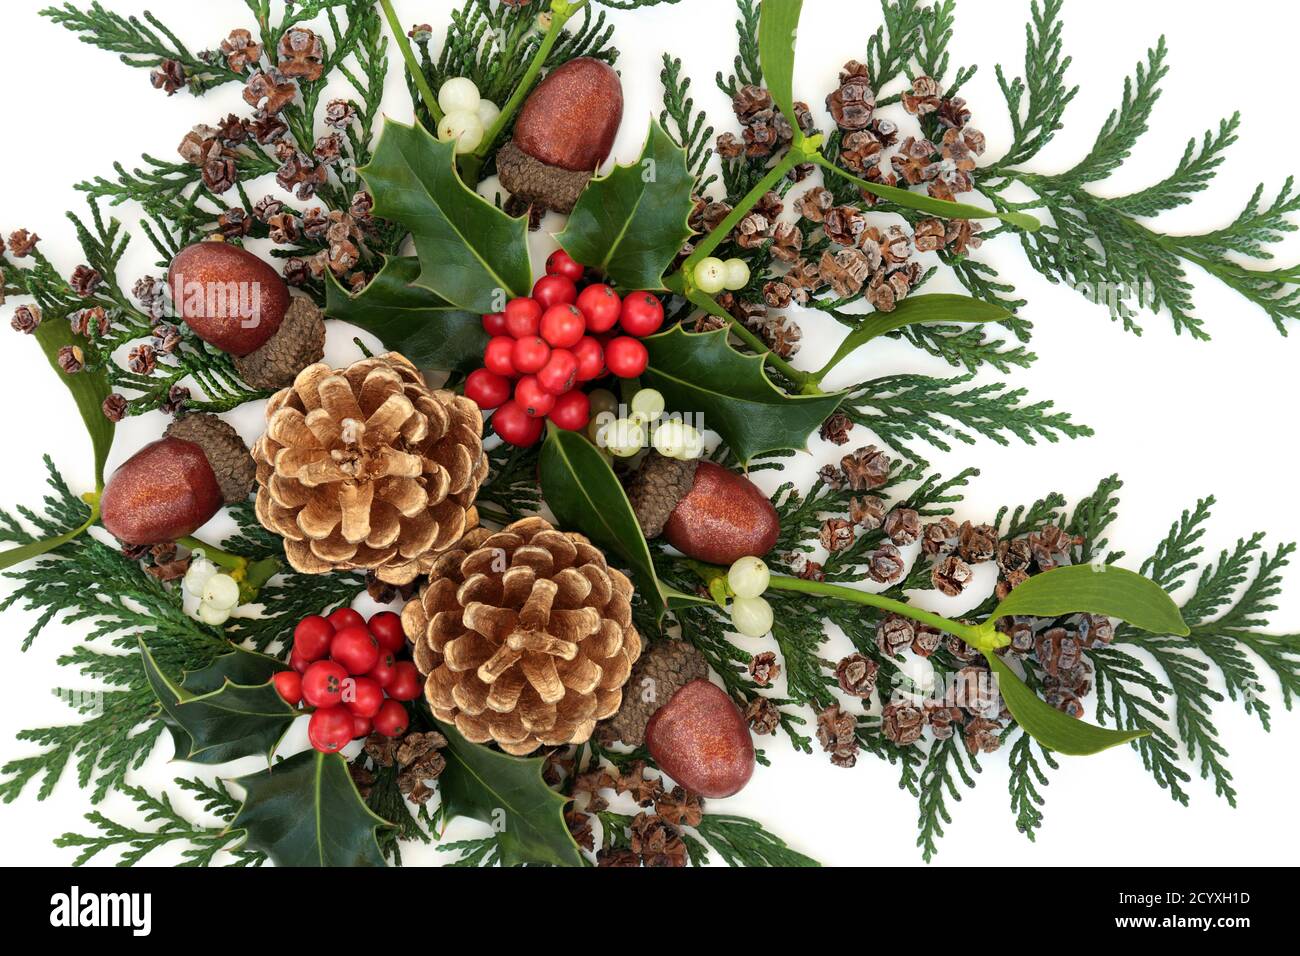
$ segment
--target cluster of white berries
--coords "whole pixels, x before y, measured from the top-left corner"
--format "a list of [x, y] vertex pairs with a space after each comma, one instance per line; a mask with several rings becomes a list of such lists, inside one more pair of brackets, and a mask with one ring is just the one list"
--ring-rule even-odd
[[196, 553], [183, 579], [184, 590], [200, 600], [196, 615], [201, 622], [214, 626], [219, 626], [225, 623], [239, 603], [239, 584], [233, 577], [220, 571], [213, 562]]
[[438, 105], [445, 114], [437, 129], [438, 138], [443, 141], [455, 141], [457, 154], [470, 153], [480, 146], [488, 128], [495, 122], [501, 111], [492, 101], [481, 98], [478, 88], [472, 80], [462, 77], [455, 77], [444, 82], [438, 93]]
[[750, 637], [762, 637], [771, 630], [774, 619], [773, 607], [762, 596], [768, 588], [770, 580], [770, 571], [765, 562], [757, 557], [743, 557], [734, 562], [728, 572], [727, 583], [733, 595], [730, 611], [733, 626], [740, 634]]
[[662, 456], [682, 460], [692, 460], [703, 454], [703, 439], [698, 429], [678, 418], [663, 418], [667, 400], [657, 389], [643, 388], [632, 396], [629, 415], [618, 417], [618, 400], [613, 393], [603, 389], [594, 390], [589, 396], [591, 415], [588, 434], [594, 444], [616, 457], [631, 458], [647, 447], [654, 447]]
[[715, 257], [706, 257], [696, 265], [694, 273], [694, 285], [702, 292], [711, 296], [728, 289], [733, 291], [745, 288], [749, 283], [751, 275], [749, 267], [743, 259], [733, 258], [724, 261]]

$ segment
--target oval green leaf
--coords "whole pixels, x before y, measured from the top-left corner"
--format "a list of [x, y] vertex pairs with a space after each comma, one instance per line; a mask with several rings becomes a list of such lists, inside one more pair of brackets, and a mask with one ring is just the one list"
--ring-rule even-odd
[[422, 127], [405, 125], [388, 119], [370, 164], [360, 170], [375, 197], [375, 214], [401, 223], [410, 231], [422, 269], [415, 282], [460, 309], [481, 313], [499, 311], [501, 295], [514, 296], [526, 294], [532, 283], [526, 218], [514, 219], [466, 186], [456, 171], [454, 143], [438, 141]]
[[1015, 588], [993, 611], [989, 620], [1015, 615], [1048, 616], [1085, 612], [1118, 618], [1134, 626], [1153, 633], [1184, 636], [1190, 633], [1177, 606], [1165, 591], [1148, 578], [1126, 569], [1110, 565], [1081, 564], [1057, 568], [1031, 577]]
[[704, 333], [688, 333], [679, 325], [643, 340], [649, 352], [649, 366], [641, 378], [645, 384], [664, 393], [670, 411], [700, 415], [700, 425], [718, 432], [742, 464], [765, 452], [806, 447], [808, 437], [834, 412], [844, 398], [843, 393], [792, 396], [777, 388], [766, 376], [763, 356], [742, 354], [728, 345], [726, 328]]
[[331, 318], [343, 321], [374, 334], [388, 349], [399, 352], [421, 368], [467, 372], [480, 365], [488, 338], [479, 313], [456, 309], [434, 292], [415, 284], [421, 269], [418, 259], [410, 257], [388, 258], [383, 268], [364, 289], [354, 295], [345, 290], [331, 272], [327, 272], [326, 313]]
[[986, 652], [986, 656], [997, 678], [999, 692], [1015, 720], [1032, 737], [1045, 747], [1065, 755], [1086, 756], [1126, 743], [1149, 734], [1147, 730], [1117, 730], [1099, 727], [1071, 716], [1051, 706], [1041, 699], [994, 653]]
[[775, 103], [789, 121], [792, 129], [799, 130], [793, 103], [793, 76], [796, 36], [802, 8], [802, 0], [763, 0], [760, 13], [759, 32], [759, 56], [764, 81]]
[[563, 232], [557, 238], [561, 246], [577, 261], [603, 271], [617, 287], [626, 291], [664, 289], [664, 273], [692, 233], [686, 222], [693, 205], [691, 195], [695, 180], [688, 168], [685, 150], [676, 145], [658, 123], [652, 120], [640, 160], [632, 165], [618, 166], [606, 177], [593, 179], [582, 193]]

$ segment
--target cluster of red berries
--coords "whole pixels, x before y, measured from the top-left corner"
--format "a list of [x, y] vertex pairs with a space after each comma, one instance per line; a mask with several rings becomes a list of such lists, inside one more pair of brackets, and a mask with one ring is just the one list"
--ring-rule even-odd
[[326, 617], [311, 614], [296, 625], [288, 670], [275, 674], [273, 680], [278, 693], [294, 707], [304, 702], [315, 709], [308, 724], [308, 738], [315, 749], [327, 753], [338, 752], [352, 740], [376, 732], [393, 738], [402, 735], [410, 722], [403, 702], [416, 699], [421, 693], [421, 676], [412, 661], [396, 659], [407, 647], [400, 617], [389, 610], [373, 615], [368, 622], [354, 609], [340, 608]]
[[609, 285], [594, 283], [579, 289], [585, 268], [560, 249], [547, 259], [547, 275], [538, 280], [530, 297], [512, 299], [502, 312], [483, 315], [484, 327], [491, 337], [484, 354], [484, 367], [469, 374], [464, 392], [484, 410], [496, 409], [491, 422], [500, 438], [519, 447], [533, 444], [540, 438], [547, 418], [563, 430], [582, 430], [591, 418], [588, 398], [578, 386], [611, 374], [620, 378], [636, 378], [648, 365], [648, 351], [639, 339], [659, 331], [665, 316], [660, 299], [648, 292], [635, 292], [622, 299]]

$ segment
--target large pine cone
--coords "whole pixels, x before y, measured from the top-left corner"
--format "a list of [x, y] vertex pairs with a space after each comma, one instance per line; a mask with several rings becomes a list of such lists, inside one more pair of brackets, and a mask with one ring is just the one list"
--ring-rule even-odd
[[371, 570], [384, 582], [401, 585], [428, 571], [438, 553], [451, 546], [479, 522], [474, 502], [489, 465], [481, 445], [482, 416], [474, 402], [445, 391], [430, 391], [417, 369], [405, 358], [395, 353], [361, 361], [339, 372], [317, 363], [300, 372], [292, 385], [273, 396], [267, 408], [267, 430], [253, 448], [258, 484], [256, 513], [263, 526], [285, 538], [285, 552], [290, 564], [301, 573], [323, 573], [335, 570]]
[[414, 662], [427, 679], [424, 691], [437, 719], [453, 723], [464, 737], [479, 744], [494, 741], [508, 753], [522, 756], [540, 747], [586, 742], [599, 721], [619, 712], [623, 687], [641, 650], [641, 640], [631, 621], [632, 585], [624, 574], [608, 566], [602, 553], [580, 534], [559, 532], [542, 518], [526, 518], [494, 533], [482, 528], [471, 531], [457, 547], [436, 558], [427, 588], [404, 608], [402, 619], [406, 633], [414, 642]]

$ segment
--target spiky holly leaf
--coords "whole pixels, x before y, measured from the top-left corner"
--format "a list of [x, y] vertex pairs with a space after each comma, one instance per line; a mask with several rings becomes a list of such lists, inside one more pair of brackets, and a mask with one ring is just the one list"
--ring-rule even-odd
[[499, 311], [504, 298], [527, 294], [532, 282], [526, 218], [514, 219], [466, 186], [456, 171], [454, 142], [440, 142], [419, 125], [409, 126], [387, 119], [372, 161], [360, 170], [375, 198], [375, 214], [401, 223], [410, 231], [422, 269], [414, 281], [458, 308], [479, 313]]
[[577, 261], [605, 272], [615, 286], [625, 290], [664, 290], [664, 274], [691, 234], [686, 221], [693, 205], [691, 195], [695, 180], [688, 167], [686, 151], [676, 145], [659, 124], [653, 119], [639, 161], [629, 166], [616, 166], [609, 175], [592, 180], [580, 197], [563, 232], [557, 238], [562, 247]]
[[221, 763], [256, 754], [268, 759], [290, 725], [300, 713], [283, 700], [270, 682], [271, 674], [284, 667], [270, 657], [235, 648], [205, 669], [187, 674], [180, 685], [165, 676], [141, 639], [139, 645], [145, 674], [162, 707], [163, 717], [176, 745], [176, 758], [207, 764]]
[[356, 788], [343, 757], [308, 749], [260, 773], [242, 777], [234, 781], [246, 791], [245, 799], [229, 830], [244, 830], [246, 847], [265, 852], [276, 866], [386, 866], [376, 835], [377, 828], [391, 825], [368, 809]]
[[741, 354], [727, 343], [727, 329], [703, 333], [687, 333], [680, 325], [643, 340], [649, 352], [649, 364], [642, 381], [665, 395], [668, 411], [701, 416], [697, 425], [717, 431], [743, 464], [766, 452], [804, 448], [808, 437], [837, 409], [845, 393], [791, 396], [780, 390], [766, 377], [763, 356]]
[[502, 865], [538, 864], [564, 866], [583, 866], [584, 859], [562, 816], [568, 799], [547, 786], [542, 776], [544, 757], [515, 757], [468, 741], [450, 725], [439, 723], [438, 727], [449, 742], [443, 752], [448, 764], [439, 779], [442, 808], [447, 817], [465, 816], [490, 824], [497, 833]]
[[410, 257], [393, 257], [386, 260], [384, 267], [364, 289], [354, 294], [348, 293], [330, 272], [326, 287], [326, 315], [373, 333], [389, 349], [401, 353], [419, 367], [448, 371], [468, 371], [480, 365], [488, 339], [479, 313], [457, 309], [436, 293], [416, 284], [421, 269], [418, 259]]

